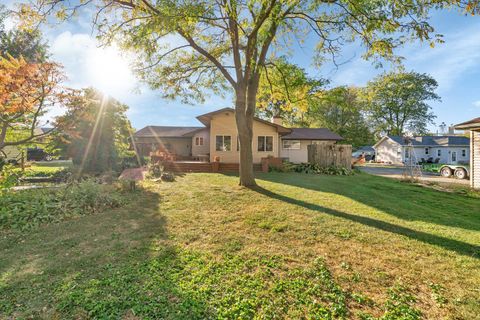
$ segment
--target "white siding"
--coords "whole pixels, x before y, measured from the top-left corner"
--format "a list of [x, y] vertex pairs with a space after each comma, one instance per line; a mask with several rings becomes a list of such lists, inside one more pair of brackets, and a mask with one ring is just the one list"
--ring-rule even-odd
[[[468, 145], [463, 147], [428, 147], [429, 151], [427, 155], [426, 150], [427, 147], [413, 147], [417, 161], [421, 161], [421, 159], [427, 160], [428, 158], [432, 158], [434, 162], [438, 158], [440, 158], [439, 163], [448, 164], [452, 164], [452, 152], [456, 152], [457, 156], [457, 160], [456, 163], [470, 163], [470, 149]], [[442, 151], [439, 157], [438, 155], [438, 150]], [[463, 156], [463, 150], [465, 150], [465, 156]]]
[[470, 141], [471, 145], [471, 167], [470, 171], [471, 177], [470, 176], [471, 186], [476, 189], [480, 189], [480, 130], [478, 131], [471, 131], [471, 137]]
[[377, 161], [390, 163], [397, 164], [402, 164], [403, 162], [404, 150], [399, 144], [392, 140], [388, 138], [386, 138], [375, 147], [376, 156], [375, 160]]

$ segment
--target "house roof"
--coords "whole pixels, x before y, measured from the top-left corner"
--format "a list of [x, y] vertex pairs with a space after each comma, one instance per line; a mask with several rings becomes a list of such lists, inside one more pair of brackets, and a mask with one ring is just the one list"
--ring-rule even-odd
[[[464, 136], [416, 136], [411, 138], [412, 145], [415, 146], [469, 146], [470, 139]], [[388, 138], [403, 146], [407, 144], [404, 137], [400, 136], [386, 136], [379, 141], [375, 146], [376, 146], [386, 138]]]
[[455, 129], [465, 129], [480, 128], [480, 117], [478, 117], [471, 120], [455, 125]]
[[139, 137], [191, 137], [196, 131], [206, 128], [204, 127], [192, 127], [170, 126], [147, 126], [135, 132], [134, 136], [138, 138]]
[[287, 140], [333, 140], [337, 141], [339, 140], [343, 140], [343, 137], [333, 132], [326, 128], [291, 128], [292, 132], [283, 136], [282, 139]]
[[[228, 107], [214, 111], [196, 117], [202, 123], [207, 126], [209, 126], [211, 120], [214, 115], [225, 112], [230, 112], [235, 113], [235, 109]], [[291, 129], [281, 126], [281, 125], [270, 122], [254, 116], [254, 120], [272, 126], [276, 128], [278, 132], [282, 134], [289, 133], [291, 132]]]

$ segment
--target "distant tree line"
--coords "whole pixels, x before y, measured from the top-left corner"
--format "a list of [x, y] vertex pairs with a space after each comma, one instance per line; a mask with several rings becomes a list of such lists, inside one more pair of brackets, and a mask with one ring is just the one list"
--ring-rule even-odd
[[266, 119], [276, 116], [282, 117], [285, 126], [292, 127], [325, 127], [339, 134], [346, 139], [343, 141], [356, 147], [373, 144], [379, 137], [387, 134], [394, 135], [403, 135], [407, 133], [418, 134], [425, 134], [429, 125], [436, 118], [429, 103], [440, 100], [439, 96], [435, 92], [438, 86], [437, 81], [428, 75], [402, 69], [384, 73], [369, 81], [365, 87], [343, 86], [328, 88], [328, 81], [324, 79], [313, 79], [307, 76], [306, 71], [295, 65], [287, 63], [284, 59], [279, 59], [274, 68], [265, 72], [260, 82], [257, 115]]

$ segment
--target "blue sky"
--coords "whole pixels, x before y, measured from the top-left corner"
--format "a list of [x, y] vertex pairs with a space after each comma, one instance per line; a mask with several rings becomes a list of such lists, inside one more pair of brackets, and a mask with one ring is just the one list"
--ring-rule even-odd
[[[44, 28], [45, 36], [49, 42], [53, 60], [63, 64], [68, 77], [68, 85], [77, 88], [88, 86], [94, 86], [130, 106], [128, 114], [133, 125], [137, 130], [147, 125], [199, 125], [194, 116], [227, 106], [232, 106], [231, 97], [222, 98], [211, 95], [203, 104], [187, 105], [180, 102], [162, 99], [160, 92], [150, 90], [138, 82], [129, 70], [128, 62], [136, 57], [121, 55], [116, 48], [100, 48], [92, 33], [89, 16], [83, 13], [73, 22]], [[407, 70], [411, 70], [432, 75], [440, 83], [437, 92], [443, 101], [431, 103], [434, 112], [437, 116], [436, 123], [458, 123], [480, 115], [480, 17], [465, 16], [456, 11], [444, 12], [433, 13], [431, 21], [437, 32], [444, 35], [445, 43], [432, 48], [426, 43], [422, 44], [418, 42], [406, 45], [397, 52], [405, 58], [404, 64]], [[291, 61], [306, 69], [311, 76], [331, 79], [331, 86], [344, 85], [363, 86], [376, 75], [387, 69], [377, 69], [369, 62], [362, 59], [364, 49], [356, 44], [350, 44], [343, 49], [341, 61], [347, 62], [337, 67], [330, 63], [326, 63], [319, 68], [314, 67], [311, 48], [315, 45], [315, 37], [309, 37], [304, 47], [294, 46]], [[53, 116], [62, 111], [55, 110], [49, 115]], [[437, 130], [435, 126], [430, 126], [432, 131]]]

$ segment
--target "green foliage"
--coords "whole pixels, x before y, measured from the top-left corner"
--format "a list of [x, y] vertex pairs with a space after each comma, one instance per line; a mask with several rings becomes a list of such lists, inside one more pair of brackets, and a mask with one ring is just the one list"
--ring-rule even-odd
[[60, 154], [65, 157], [72, 158], [74, 163], [80, 167], [82, 172], [93, 173], [98, 173], [121, 169], [123, 157], [133, 157], [133, 151], [129, 151], [129, 137], [133, 130], [126, 114], [128, 107], [113, 99], [108, 97], [93, 89], [89, 88], [83, 90], [70, 98], [66, 104], [67, 111], [65, 115], [59, 116], [56, 120], [56, 127], [59, 129], [53, 138], [52, 144], [60, 150]]
[[17, 170], [11, 165], [5, 165], [1, 167], [0, 172], [0, 192], [3, 190], [10, 188], [18, 184], [20, 177], [18, 170]]
[[378, 134], [402, 135], [408, 132], [415, 134], [425, 134], [427, 131], [427, 127], [436, 117], [432, 112], [428, 101], [437, 101], [441, 99], [435, 92], [438, 85], [435, 79], [426, 74], [402, 71], [398, 72], [393, 71], [379, 76], [367, 84], [364, 98], [367, 104], [370, 115], [370, 120]]
[[164, 167], [163, 163], [159, 162], [154, 162], [156, 163], [150, 163], [148, 166], [147, 176], [151, 178], [159, 178], [161, 177], [163, 172], [164, 172]]
[[112, 186], [100, 185], [92, 180], [87, 180], [79, 183], [74, 183], [66, 187], [43, 189], [34, 189], [15, 192], [7, 192], [0, 195], [0, 229], [11, 230], [25, 230], [30, 229], [42, 224], [47, 223], [57, 222], [71, 217], [98, 213], [110, 208], [116, 208], [126, 203], [125, 195], [119, 192]]
[[305, 116], [310, 127], [324, 127], [329, 129], [338, 134], [344, 138], [343, 142], [357, 146], [371, 145], [374, 141], [373, 131], [366, 116], [366, 108], [359, 94], [360, 88], [342, 86], [330, 89], [321, 93], [318, 98], [313, 100]]
[[81, 309], [92, 318], [113, 319], [121, 318], [129, 312], [136, 317], [147, 319], [203, 319], [300, 318], [306, 315], [310, 318], [325, 319], [345, 318], [348, 313], [347, 304], [348, 296], [335, 281], [322, 259], [317, 259], [306, 268], [287, 268], [281, 258], [273, 256], [261, 256], [254, 258], [245, 258], [235, 255], [225, 255], [216, 259], [204, 253], [167, 247], [161, 248], [155, 258], [126, 265], [105, 265], [96, 277], [84, 280], [80, 275], [66, 280], [56, 293], [56, 297], [59, 301], [59, 310], [65, 317], [71, 317]]
[[309, 174], [315, 174], [338, 175], [353, 175], [354, 171], [343, 167], [339, 167], [333, 166], [323, 167], [317, 164], [313, 163], [300, 163], [302, 164], [285, 163], [284, 166], [286, 171], [302, 173]]
[[29, 62], [45, 62], [48, 57], [48, 45], [46, 41], [44, 41], [42, 35], [38, 29], [32, 30], [23, 30], [19, 29], [5, 30], [4, 23], [5, 25], [5, 20], [8, 16], [8, 12], [4, 6], [0, 4], [0, 56], [6, 57], [8, 54], [16, 58], [23, 57]]
[[396, 320], [400, 319], [407, 320], [416, 320], [421, 319], [421, 313], [418, 309], [414, 307], [414, 303], [416, 302], [416, 298], [403, 286], [397, 283], [395, 286], [389, 289], [389, 297], [385, 304], [385, 314], [379, 319], [384, 320]]
[[328, 81], [321, 79], [314, 79], [308, 76], [305, 70], [293, 64], [288, 63], [287, 58], [283, 57], [270, 62], [263, 73], [260, 82], [257, 97], [257, 116], [269, 120], [273, 117], [281, 117], [285, 126], [301, 126], [305, 125], [304, 115], [309, 110], [309, 106], [317, 99], [321, 89]]

